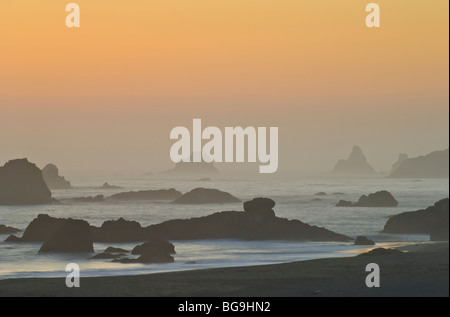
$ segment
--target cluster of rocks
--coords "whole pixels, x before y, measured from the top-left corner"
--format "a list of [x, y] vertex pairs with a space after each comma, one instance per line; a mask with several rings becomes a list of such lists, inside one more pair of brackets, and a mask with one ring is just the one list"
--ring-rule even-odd
[[136, 258], [122, 258], [127, 250], [109, 250], [95, 256], [97, 258], [105, 258], [115, 259], [123, 263], [140, 263], [169, 262], [173, 261], [174, 246], [167, 241], [169, 240], [212, 239], [273, 240], [321, 241], [352, 241], [353, 239], [326, 229], [306, 224], [298, 220], [292, 220], [276, 217], [274, 210], [275, 202], [268, 198], [256, 198], [243, 204], [244, 211], [225, 211], [198, 218], [170, 220], [159, 224], [142, 227], [139, 222], [122, 219], [106, 221], [99, 227], [93, 226], [83, 220], [74, 219], [56, 218], [41, 214], [30, 223], [20, 238], [12, 235], [7, 238], [6, 242], [44, 242], [39, 252], [93, 252], [93, 242], [135, 242], [148, 241], [132, 250], [131, 254], [140, 256]]
[[336, 205], [336, 207], [398, 207], [398, 201], [394, 198], [392, 194], [385, 190], [367, 195], [362, 195], [356, 203], [350, 202], [352, 201], [340, 200]]

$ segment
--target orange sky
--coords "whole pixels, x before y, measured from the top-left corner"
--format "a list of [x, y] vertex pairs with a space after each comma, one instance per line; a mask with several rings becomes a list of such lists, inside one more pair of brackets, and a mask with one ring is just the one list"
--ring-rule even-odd
[[[140, 149], [146, 139], [160, 150], [155, 163], [165, 167], [168, 159], [168, 131], [174, 126], [191, 122], [193, 117], [210, 118], [209, 125], [278, 125], [303, 143], [303, 147], [324, 154], [323, 147], [340, 152], [319, 167], [331, 165], [356, 142], [376, 155], [381, 149], [394, 152], [379, 158], [382, 169], [401, 151], [417, 154], [448, 145], [448, 74], [448, 0], [390, 0], [374, 1], [381, 6], [381, 29], [370, 29], [365, 26], [365, 5], [371, 1], [299, 0], [78, 0], [81, 10], [81, 29], [68, 29], [65, 25], [65, 5], [71, 1], [1, 0], [0, 8], [0, 136], [16, 134], [16, 139], [0, 140], [0, 163], [15, 155], [35, 157], [37, 161], [60, 161], [71, 169], [77, 169], [75, 154], [83, 151], [83, 145], [92, 141], [94, 162], [98, 165], [109, 152], [99, 144], [108, 144], [112, 148], [126, 148], [142, 158], [135, 165], [144, 170], [151, 160], [149, 151]], [[108, 167], [115, 170], [126, 160], [112, 149], [109, 155], [119, 158]], [[381, 123], [385, 131], [378, 139], [373, 135]], [[81, 131], [77, 135], [61, 132], [64, 127]], [[317, 161], [312, 154], [304, 160], [311, 163]], [[112, 139], [100, 131], [113, 130]], [[383, 140], [395, 134], [390, 145]], [[285, 147], [292, 147], [285, 134]], [[298, 149], [288, 152], [287, 157], [298, 153]], [[317, 138], [311, 143], [311, 135]]]

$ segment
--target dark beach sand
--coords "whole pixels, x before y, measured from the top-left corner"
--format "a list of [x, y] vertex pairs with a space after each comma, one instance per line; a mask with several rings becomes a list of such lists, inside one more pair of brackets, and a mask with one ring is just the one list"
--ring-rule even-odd
[[[286, 297], [308, 296], [319, 297], [344, 296], [356, 297], [387, 296], [449, 296], [449, 242], [416, 244], [400, 247], [405, 253], [400, 254], [373, 256], [362, 256], [313, 260], [281, 264], [246, 267], [212, 269], [133, 276], [81, 278], [81, 288], [66, 288], [64, 278], [20, 279], [0, 280], [0, 296], [110, 296], [197, 297]], [[367, 288], [365, 282], [366, 275], [365, 268], [368, 263], [378, 263], [381, 273], [381, 288]]]

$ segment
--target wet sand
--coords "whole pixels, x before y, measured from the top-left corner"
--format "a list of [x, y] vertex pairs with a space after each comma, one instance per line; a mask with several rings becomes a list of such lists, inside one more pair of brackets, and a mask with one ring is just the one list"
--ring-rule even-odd
[[[0, 296], [92, 296], [181, 297], [335, 297], [368, 297], [377, 296], [398, 297], [449, 296], [449, 242], [423, 243], [398, 247], [403, 253], [399, 254], [335, 258], [303, 261], [281, 264], [186, 271], [133, 276], [101, 277], [81, 278], [80, 288], [66, 288], [65, 278], [35, 278], [0, 280]], [[367, 288], [365, 281], [366, 277], [369, 273], [364, 270], [369, 263], [377, 263], [380, 268], [380, 288]]]

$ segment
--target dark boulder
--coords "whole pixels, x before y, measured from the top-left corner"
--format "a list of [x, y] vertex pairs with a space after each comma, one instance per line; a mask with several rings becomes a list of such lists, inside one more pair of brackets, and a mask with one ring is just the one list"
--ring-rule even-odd
[[117, 262], [124, 263], [167, 263], [174, 262], [174, 258], [170, 255], [175, 253], [174, 245], [169, 242], [165, 240], [158, 239], [154, 239], [137, 246], [130, 252], [134, 255], [141, 255], [135, 259], [126, 258], [115, 261]]
[[42, 173], [44, 180], [46, 183], [49, 189], [70, 189], [72, 188], [71, 183], [64, 178], [64, 177], [59, 175], [59, 171], [56, 165], [52, 164], [48, 164], [42, 169]]
[[21, 238], [18, 237], [14, 235], [11, 235], [6, 238], [8, 239], [5, 239], [5, 242], [11, 242], [15, 243], [18, 242], [22, 242]]
[[250, 215], [254, 215], [253, 216], [258, 218], [258, 220], [265, 219], [275, 218], [275, 213], [273, 209], [275, 205], [275, 203], [272, 199], [259, 197], [243, 203], [244, 211]]
[[340, 200], [336, 205], [336, 207], [353, 207], [353, 203], [350, 201], [344, 200]]
[[131, 252], [131, 254], [136, 255], [140, 255], [152, 253], [156, 252], [160, 252], [170, 254], [174, 254], [175, 252], [175, 248], [173, 244], [166, 240], [157, 239], [153, 239], [153, 240], [146, 242], [143, 244], [136, 246]]
[[75, 253], [94, 252], [93, 245], [93, 241], [91, 235], [89, 223], [83, 220], [67, 219], [49, 239], [45, 241], [38, 253], [50, 252]]
[[93, 237], [94, 241], [99, 242], [129, 242], [142, 241], [146, 240], [143, 234], [143, 230], [139, 222], [126, 220], [122, 217], [116, 220], [105, 221], [100, 228], [91, 226], [91, 230]]
[[108, 253], [127, 253], [130, 251], [120, 248], [113, 247], [109, 247], [103, 252]]
[[234, 203], [241, 202], [239, 199], [226, 192], [215, 189], [200, 188], [196, 188], [174, 200], [173, 203], [178, 204], [215, 204], [230, 203]]
[[0, 225], [0, 234], [12, 234], [20, 232], [22, 230], [13, 227], [2, 225]]
[[27, 242], [43, 242], [49, 239], [64, 223], [68, 219], [60, 218], [55, 218], [50, 216], [46, 214], [39, 214], [36, 218], [32, 220], [25, 230], [23, 235], [20, 241]]
[[384, 233], [407, 234], [430, 234], [430, 240], [443, 240], [448, 241], [449, 223], [449, 199], [445, 198], [435, 203], [434, 205], [422, 210], [401, 213], [390, 217], [386, 223], [383, 230]]
[[153, 190], [137, 191], [127, 192], [115, 194], [111, 196], [112, 199], [121, 200], [172, 200], [176, 199], [182, 195], [182, 193], [172, 188], [170, 189]]
[[371, 240], [364, 236], [358, 236], [355, 241], [354, 244], [355, 245], [375, 245], [375, 242]]
[[385, 190], [374, 193], [367, 195], [362, 195], [356, 204], [349, 201], [342, 200], [338, 202], [337, 207], [397, 207], [398, 203], [396, 199], [392, 196], [392, 194]]
[[314, 195], [319, 196], [324, 196], [328, 194], [324, 192], [317, 192], [319, 193], [315, 193]]
[[51, 193], [47, 186], [42, 176], [42, 172], [36, 165], [31, 163], [26, 159], [9, 160], [3, 167], [0, 167], [0, 205], [27, 205], [48, 204], [52, 202]]

